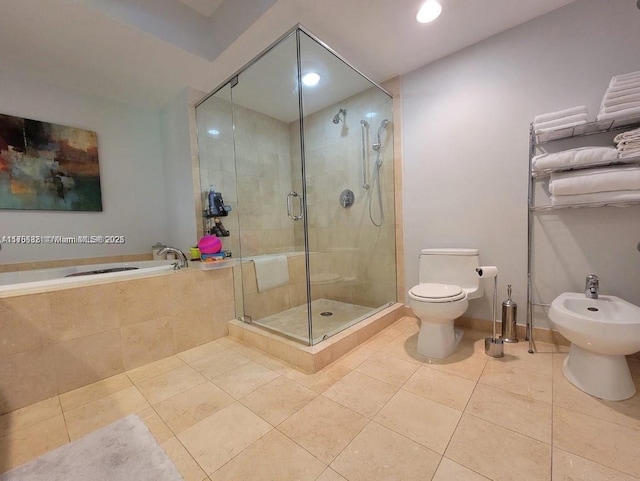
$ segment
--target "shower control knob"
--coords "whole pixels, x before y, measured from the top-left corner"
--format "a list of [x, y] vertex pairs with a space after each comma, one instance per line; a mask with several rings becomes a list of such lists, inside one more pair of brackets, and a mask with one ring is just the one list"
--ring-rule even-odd
[[353, 192], [349, 189], [346, 189], [340, 193], [340, 203], [344, 208], [348, 208], [352, 206], [354, 204], [355, 200], [355, 196]]

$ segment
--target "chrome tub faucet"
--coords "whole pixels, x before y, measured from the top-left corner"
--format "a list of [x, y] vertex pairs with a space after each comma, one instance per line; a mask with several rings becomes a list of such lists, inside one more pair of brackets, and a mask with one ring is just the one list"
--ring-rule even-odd
[[187, 257], [184, 252], [177, 248], [171, 247], [165, 247], [159, 250], [157, 254], [161, 256], [167, 253], [171, 253], [176, 256], [177, 260], [173, 265], [175, 270], [179, 270], [179, 269], [188, 267], [188, 261]]
[[592, 299], [598, 299], [599, 291], [599, 280], [597, 275], [593, 274], [589, 274], [586, 278], [585, 287], [585, 297]]

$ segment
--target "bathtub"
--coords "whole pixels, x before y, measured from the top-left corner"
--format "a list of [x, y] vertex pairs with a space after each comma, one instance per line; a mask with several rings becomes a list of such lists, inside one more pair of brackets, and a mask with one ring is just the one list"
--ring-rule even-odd
[[85, 265], [42, 269], [15, 271], [0, 273], [0, 298], [76, 287], [97, 284], [125, 279], [155, 275], [172, 270], [175, 260], [156, 260], [154, 261], [142, 261]]

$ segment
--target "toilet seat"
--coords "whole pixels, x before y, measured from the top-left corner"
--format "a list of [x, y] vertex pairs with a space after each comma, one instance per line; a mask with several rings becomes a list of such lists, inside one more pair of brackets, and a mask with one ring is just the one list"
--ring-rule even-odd
[[456, 285], [432, 283], [424, 283], [414, 286], [408, 293], [415, 299], [423, 302], [438, 303], [454, 302], [465, 298], [466, 294], [460, 287]]

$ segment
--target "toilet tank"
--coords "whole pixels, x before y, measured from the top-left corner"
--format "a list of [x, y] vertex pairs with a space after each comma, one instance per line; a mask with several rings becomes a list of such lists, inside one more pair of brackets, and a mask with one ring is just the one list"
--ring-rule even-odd
[[479, 265], [479, 253], [478, 249], [440, 248], [438, 249], [423, 249], [420, 256], [419, 273], [420, 283], [436, 283], [457, 285], [467, 291], [468, 297], [472, 299], [482, 296], [484, 292], [482, 283], [475, 270]]

